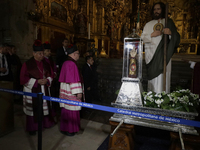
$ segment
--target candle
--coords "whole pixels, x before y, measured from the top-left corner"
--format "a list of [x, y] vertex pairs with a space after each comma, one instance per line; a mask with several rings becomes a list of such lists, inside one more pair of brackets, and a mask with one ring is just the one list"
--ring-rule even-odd
[[90, 39], [90, 22], [88, 25], [88, 39]]

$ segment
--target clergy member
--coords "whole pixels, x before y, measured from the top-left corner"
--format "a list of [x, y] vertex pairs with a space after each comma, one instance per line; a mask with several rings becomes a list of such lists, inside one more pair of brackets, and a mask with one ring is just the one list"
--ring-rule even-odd
[[[67, 51], [68, 57], [67, 61], [64, 62], [61, 70], [59, 79], [60, 85], [60, 98], [65, 99], [81, 102], [82, 96], [83, 91], [82, 90], [81, 79], [77, 65], [77, 60], [79, 59], [79, 55], [80, 55], [76, 45], [70, 45], [68, 46]], [[75, 133], [79, 131], [80, 127], [80, 115], [79, 110], [81, 110], [80, 106], [71, 105], [63, 103], [60, 103], [61, 110], [60, 127], [60, 132], [68, 136], [72, 136], [76, 134]]]
[[[24, 86], [23, 89], [24, 92], [28, 92], [37, 93], [42, 92], [44, 96], [49, 96], [49, 88], [47, 87], [51, 85], [52, 77], [52, 71], [50, 67], [43, 58], [44, 58], [43, 46], [41, 42], [42, 41], [36, 40], [33, 45], [33, 57], [26, 61], [23, 65], [21, 69], [20, 78], [20, 84]], [[24, 108], [23, 109], [26, 115], [26, 131], [28, 131], [30, 135], [35, 135], [38, 128], [37, 113], [38, 109], [37, 98], [23, 95], [23, 104]], [[43, 127], [46, 128], [52, 127], [55, 123], [52, 116], [51, 115], [51, 108], [50, 101], [44, 100], [43, 101]]]
[[153, 4], [152, 11], [152, 15], [153, 19], [144, 26], [143, 32], [141, 36], [145, 44], [145, 61], [147, 65], [148, 90], [149, 91], [153, 91], [157, 93], [161, 93], [163, 90], [163, 76], [164, 44], [164, 34], [168, 35], [167, 51], [166, 58], [166, 65], [167, 63], [166, 72], [166, 92], [168, 93], [170, 92], [171, 72], [171, 58], [176, 50], [178, 46], [180, 41], [180, 37], [179, 33], [178, 33], [174, 23], [169, 17], [168, 20], [167, 28], [164, 27], [165, 23], [165, 4], [161, 2], [160, 2]]

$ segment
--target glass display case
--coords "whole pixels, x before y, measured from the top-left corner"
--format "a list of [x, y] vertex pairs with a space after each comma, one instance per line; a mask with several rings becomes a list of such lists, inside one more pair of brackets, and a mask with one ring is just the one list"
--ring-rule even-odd
[[124, 48], [123, 59], [122, 78], [122, 83], [119, 93], [115, 102], [114, 106], [118, 105], [119, 106], [129, 106], [127, 107], [136, 106], [143, 106], [142, 102], [142, 98], [141, 94], [143, 90], [142, 85], [140, 82], [142, 78], [142, 66], [143, 46], [143, 42], [139, 36], [134, 32], [128, 36], [124, 38]]
[[139, 36], [134, 32], [132, 34], [125, 38], [124, 39], [124, 45], [123, 62], [122, 79], [122, 80], [125, 79], [135, 80], [142, 79], [142, 71], [143, 47], [143, 42]]

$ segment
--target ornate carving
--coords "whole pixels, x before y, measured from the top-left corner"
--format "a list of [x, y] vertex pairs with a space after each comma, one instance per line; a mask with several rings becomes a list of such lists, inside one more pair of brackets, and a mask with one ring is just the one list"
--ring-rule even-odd
[[27, 13], [29, 21], [30, 20], [35, 21], [39, 21], [42, 17], [43, 16], [39, 13], [32, 11], [31, 11]]
[[54, 17], [55, 17], [63, 21], [66, 21], [67, 23], [67, 17], [68, 19], [67, 15], [67, 11], [65, 7], [55, 2], [52, 2], [51, 5], [51, 16]]
[[127, 145], [126, 138], [126, 134], [121, 132], [122, 133], [117, 133], [119, 132], [115, 133], [116, 135], [116, 141], [114, 143], [115, 146], [127, 147], [128, 143]]
[[[105, 18], [105, 29], [103, 30], [109, 30], [107, 29], [111, 28], [111, 39], [120, 39], [120, 30], [123, 30], [123, 27], [125, 24], [129, 31], [130, 24], [129, 19], [129, 18], [131, 10], [128, 8], [130, 8], [129, 6], [131, 2], [130, 0], [121, 1], [113, 0], [108, 0], [110, 1], [105, 1], [104, 5], [105, 13], [104, 20]], [[127, 28], [126, 30], [125, 28], [126, 32], [127, 32]], [[110, 35], [108, 34], [107, 34], [108, 36]]]
[[80, 34], [84, 36], [85, 34], [86, 36], [87, 26], [87, 17], [83, 12], [83, 7], [80, 7], [80, 8], [79, 12], [75, 15], [74, 22], [74, 27], [77, 34]]

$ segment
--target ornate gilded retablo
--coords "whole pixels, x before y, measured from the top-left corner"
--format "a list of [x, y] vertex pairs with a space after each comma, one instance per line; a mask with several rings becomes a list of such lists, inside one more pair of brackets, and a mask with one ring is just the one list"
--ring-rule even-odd
[[158, 24], [155, 24], [153, 29], [155, 30], [153, 31], [161, 31], [162, 33], [163, 28], [163, 24], [161, 23], [156, 23]]

